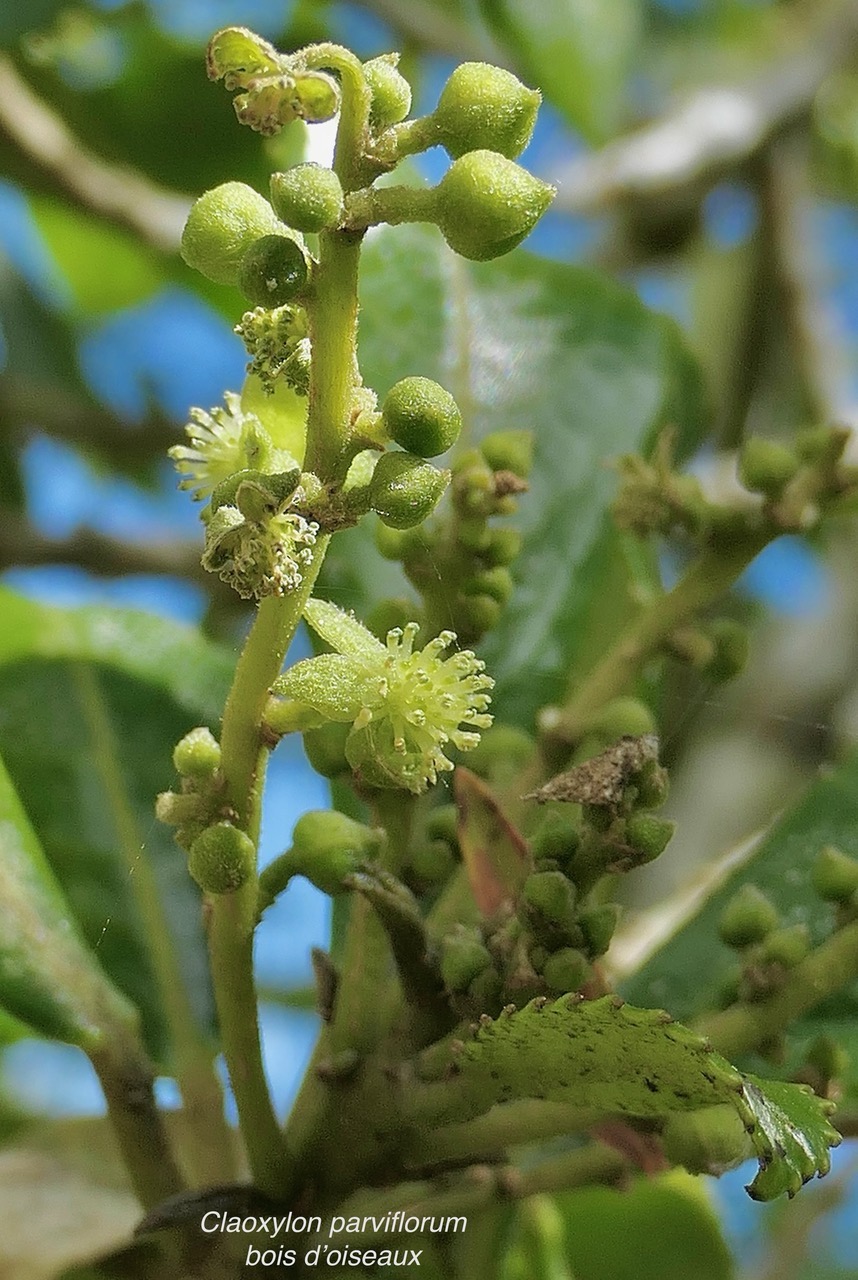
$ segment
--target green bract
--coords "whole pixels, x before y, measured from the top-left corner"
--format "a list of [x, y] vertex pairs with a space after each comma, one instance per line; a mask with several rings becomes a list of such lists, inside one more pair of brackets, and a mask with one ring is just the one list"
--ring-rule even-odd
[[455, 443], [461, 430], [461, 417], [454, 398], [439, 384], [427, 378], [412, 376], [401, 380], [390, 389], [382, 407], [383, 426], [390, 438], [410, 453], [426, 458], [444, 453]]
[[269, 234], [255, 241], [244, 254], [240, 265], [238, 281], [242, 293], [256, 306], [272, 308], [283, 306], [296, 298], [306, 284], [309, 275], [307, 259], [303, 248], [289, 234]]
[[449, 482], [449, 471], [440, 471], [422, 459], [409, 453], [392, 452], [382, 455], [376, 466], [370, 486], [370, 504], [384, 523], [396, 529], [406, 529], [422, 523], [433, 511]]
[[187, 264], [214, 282], [229, 285], [237, 285], [243, 256], [250, 246], [261, 237], [284, 230], [268, 201], [258, 192], [241, 182], [227, 182], [204, 193], [192, 206], [182, 236], [180, 253]]
[[487, 148], [512, 160], [519, 155], [531, 137], [541, 99], [539, 91], [529, 89], [507, 70], [484, 63], [466, 62], [457, 67], [444, 86], [434, 116], [439, 140], [451, 156], [458, 158], [469, 152]]
[[330, 169], [315, 163], [299, 164], [286, 171], [272, 174], [270, 185], [271, 203], [277, 215], [289, 226], [303, 232], [316, 232], [336, 225], [342, 216], [343, 192], [338, 176]]
[[363, 70], [372, 92], [372, 102], [370, 112], [370, 122], [374, 129], [380, 130], [404, 120], [411, 108], [412, 94], [410, 83], [397, 71], [398, 54], [387, 54], [370, 60], [363, 64]]
[[450, 248], [465, 258], [476, 261], [489, 260], [509, 252], [528, 235], [553, 199], [554, 188], [542, 182], [499, 153], [487, 150], [475, 150], [455, 161], [436, 189], [436, 214], [438, 224]]

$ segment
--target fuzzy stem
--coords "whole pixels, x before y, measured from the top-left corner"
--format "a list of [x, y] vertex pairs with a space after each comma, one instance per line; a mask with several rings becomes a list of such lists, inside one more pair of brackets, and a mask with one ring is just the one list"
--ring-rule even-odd
[[417, 188], [405, 185], [398, 185], [380, 188], [366, 188], [352, 193], [347, 199], [344, 225], [352, 231], [383, 223], [394, 225], [406, 222], [435, 222], [437, 213], [437, 195], [435, 189]]
[[778, 1035], [805, 1012], [844, 988], [858, 976], [858, 921], [837, 931], [809, 954], [802, 962], [789, 972], [782, 988], [767, 999], [752, 1003], [738, 1003], [723, 1011], [699, 1019], [694, 1027], [707, 1037], [718, 1052], [731, 1059], [757, 1048]]
[[527, 1099], [492, 1107], [490, 1111], [471, 1120], [435, 1127], [434, 1116], [444, 1113], [445, 1106], [449, 1106], [451, 1085], [446, 1081], [413, 1086], [404, 1100], [404, 1118], [407, 1123], [418, 1122], [422, 1126], [415, 1141], [412, 1157], [424, 1164], [440, 1161], [468, 1162], [496, 1158], [510, 1147], [587, 1130], [599, 1117], [596, 1112], [561, 1103]]

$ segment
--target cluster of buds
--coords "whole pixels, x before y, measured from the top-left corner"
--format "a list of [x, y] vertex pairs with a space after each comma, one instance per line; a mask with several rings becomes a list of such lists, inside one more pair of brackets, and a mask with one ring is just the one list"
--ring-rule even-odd
[[[807, 957], [811, 944], [808, 929], [803, 923], [786, 925], [769, 897], [753, 884], [746, 884], [737, 891], [727, 904], [719, 920], [718, 929], [721, 940], [739, 954], [739, 968], [730, 975], [721, 993], [721, 1005], [729, 1005], [735, 1001], [752, 1002], [764, 999], [781, 989], [788, 980], [790, 972]], [[779, 1053], [780, 1045], [765, 1046], [770, 1053]]]

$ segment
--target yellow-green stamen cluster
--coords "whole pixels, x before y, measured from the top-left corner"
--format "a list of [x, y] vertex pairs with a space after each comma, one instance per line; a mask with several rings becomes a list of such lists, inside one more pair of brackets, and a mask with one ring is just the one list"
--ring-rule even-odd
[[248, 519], [236, 507], [225, 505], [214, 512], [208, 525], [202, 563], [208, 571], [215, 572], [245, 599], [260, 598], [271, 595], [282, 597], [301, 585], [304, 569], [311, 560], [319, 526], [294, 512], [273, 513], [263, 523]]
[[300, 394], [307, 395], [309, 387], [310, 342], [307, 316], [304, 309], [287, 304], [271, 310], [259, 306], [245, 313], [235, 331], [241, 338], [251, 358], [247, 371], [258, 376], [267, 393], [273, 393], [276, 381], [281, 377]]
[[403, 787], [418, 794], [437, 781], [438, 774], [454, 769], [444, 750], [449, 744], [465, 752], [479, 744], [479, 730], [489, 728], [493, 719], [487, 712], [493, 680], [484, 673], [484, 664], [469, 650], [457, 652], [445, 659], [440, 656], [456, 641], [454, 632], [444, 631], [420, 650], [413, 650], [418, 626], [410, 622], [404, 629], [396, 628], [388, 633], [381, 673], [369, 685], [373, 690], [356, 719], [345, 751], [350, 762], [371, 784]]
[[207, 500], [218, 485], [239, 471], [247, 468], [269, 472], [285, 468], [279, 466], [279, 452], [273, 445], [267, 432], [256, 415], [242, 411], [240, 395], [227, 391], [224, 407], [216, 407], [207, 412], [199, 408], [190, 409], [190, 420], [185, 428], [188, 444], [173, 445], [168, 451], [180, 476], [179, 488], [193, 490], [193, 498], [198, 501]]

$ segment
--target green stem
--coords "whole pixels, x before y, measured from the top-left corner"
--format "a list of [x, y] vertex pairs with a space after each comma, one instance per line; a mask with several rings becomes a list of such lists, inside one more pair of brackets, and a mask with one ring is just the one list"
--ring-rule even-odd
[[342, 101], [333, 167], [341, 182], [344, 192], [352, 191], [363, 184], [362, 177], [365, 150], [368, 139], [369, 117], [372, 100], [372, 94], [359, 59], [345, 47], [329, 42], [320, 42], [302, 51], [302, 59], [308, 68], [332, 68], [341, 75]]
[[707, 1037], [718, 1052], [731, 1059], [758, 1048], [784, 1031], [792, 1022], [825, 999], [841, 990], [858, 977], [858, 921], [837, 931], [809, 954], [806, 959], [789, 972], [782, 989], [768, 998], [754, 1003], [738, 1003], [723, 1011], [699, 1019], [694, 1027]]
[[360, 384], [356, 358], [358, 303], [358, 272], [362, 233], [331, 231], [320, 233], [319, 263], [314, 275], [314, 295], [308, 306], [312, 353], [309, 398], [307, 451], [305, 468], [316, 473], [325, 483], [343, 480], [350, 458], [348, 446], [352, 431], [352, 414], [355, 392]]
[[472, 1120], [436, 1127], [434, 1117], [449, 1107], [451, 1086], [447, 1081], [412, 1086], [404, 1101], [404, 1122], [421, 1124], [421, 1128], [413, 1146], [413, 1159], [424, 1165], [440, 1161], [466, 1161], [496, 1158], [510, 1147], [586, 1130], [601, 1117], [597, 1113], [566, 1104], [533, 1099], [526, 1099], [492, 1107], [490, 1111]]
[[[287, 1174], [286, 1152], [269, 1093], [262, 1060], [253, 969], [253, 934], [257, 917], [258, 879], [255, 874], [236, 893], [207, 896], [208, 943], [221, 1038], [253, 1179], [262, 1190], [273, 1195], [281, 1194]], [[267, 751], [262, 743], [261, 728], [268, 698], [317, 577], [329, 540], [327, 536], [317, 539], [311, 564], [306, 567], [300, 588], [288, 596], [264, 598], [241, 655], [224, 712], [221, 740], [221, 763], [227, 798], [239, 824], [257, 842]]]
[[397, 185], [380, 188], [367, 188], [351, 193], [346, 202], [345, 225], [351, 230], [362, 230], [381, 223], [394, 225], [406, 222], [436, 222], [437, 197], [435, 189], [417, 188], [405, 185]]
[[150, 859], [145, 854], [144, 840], [119, 767], [119, 746], [95, 672], [88, 665], [76, 664], [73, 675], [90, 735], [93, 760], [100, 777], [130, 886], [134, 896], [158, 990], [159, 1002], [167, 1024], [176, 1078], [181, 1090], [187, 1138], [187, 1155], [195, 1183], [231, 1180], [235, 1175], [232, 1138], [224, 1116], [223, 1093], [214, 1071], [214, 1053], [195, 1017], [182, 968]]

